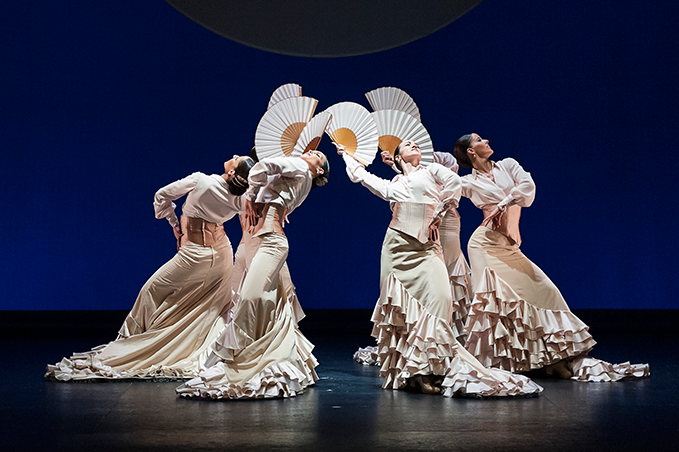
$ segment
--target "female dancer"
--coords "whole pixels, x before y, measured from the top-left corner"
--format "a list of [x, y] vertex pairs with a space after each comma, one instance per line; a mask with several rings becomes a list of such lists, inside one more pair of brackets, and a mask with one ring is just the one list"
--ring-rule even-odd
[[[230, 308], [231, 274], [233, 266], [233, 255], [230, 242], [221, 225], [244, 209], [244, 200], [242, 196], [247, 188], [247, 177], [254, 162], [248, 157], [235, 156], [224, 164], [224, 173], [220, 175], [207, 175], [198, 172], [161, 188], [155, 195], [154, 206], [157, 219], [166, 218], [172, 227], [178, 242], [178, 253], [155, 273], [142, 288], [134, 305], [124, 322], [115, 341], [95, 348], [88, 352], [75, 354], [54, 365], [48, 365], [46, 377], [62, 380], [137, 378], [183, 379], [197, 376], [209, 352], [209, 347], [224, 326], [224, 317]], [[181, 225], [176, 216], [174, 201], [187, 194], [182, 210]]]
[[[440, 242], [451, 285], [454, 306], [452, 326], [456, 338], [463, 346], [465, 342], [465, 332], [464, 327], [468, 313], [468, 305], [471, 300], [471, 271], [462, 252], [460, 242], [460, 216], [456, 208], [450, 208], [447, 213], [443, 216], [439, 229]], [[448, 152], [434, 151], [433, 156], [433, 162], [440, 164], [458, 174], [459, 166], [454, 156]], [[381, 156], [383, 162], [391, 166], [397, 171], [393, 158], [388, 151], [382, 151]]]
[[540, 268], [523, 255], [519, 248], [521, 241], [518, 225], [522, 207], [530, 207], [535, 197], [535, 185], [530, 175], [514, 159], [508, 158], [496, 162], [489, 160], [493, 152], [488, 141], [473, 133], [461, 137], [455, 144], [454, 153], [461, 167], [473, 167], [472, 174], [462, 177], [462, 195], [469, 198], [484, 214], [484, 220], [469, 239], [468, 250], [472, 273], [472, 282], [475, 293], [471, 304], [467, 327], [467, 348], [482, 364], [515, 372], [520, 372], [543, 368], [548, 374], [585, 381], [614, 381], [627, 377], [642, 377], [650, 375], [648, 365], [612, 364], [590, 357], [586, 354], [596, 343], [588, 331], [588, 327], [571, 312], [558, 289]]
[[232, 322], [228, 323], [213, 347], [213, 352], [206, 366], [210, 367], [176, 389], [179, 394], [188, 397], [207, 397], [221, 399], [291, 397], [301, 393], [317, 379], [314, 369], [318, 363], [312, 353], [313, 346], [301, 333], [296, 325], [295, 302], [291, 298], [284, 266], [288, 251], [288, 242], [283, 230], [283, 223], [286, 217], [302, 204], [311, 189], [328, 183], [329, 165], [324, 154], [316, 150], [306, 152], [300, 157], [280, 157], [260, 160], [250, 172], [250, 187], [246, 195], [246, 215], [256, 250], [240, 288], [240, 300], [235, 309]]
[[391, 203], [393, 215], [383, 243], [381, 263], [380, 297], [374, 310], [372, 320], [374, 324], [373, 335], [377, 340], [384, 389], [411, 389], [428, 394], [498, 396], [537, 394], [543, 389], [525, 377], [494, 369], [486, 369], [456, 340], [451, 327], [452, 311], [452, 297], [447, 272], [438, 242], [438, 227], [441, 218], [449, 208], [458, 206], [461, 179], [454, 173], [435, 162], [426, 167], [420, 165], [421, 153], [416, 143], [407, 139], [396, 148], [394, 160], [402, 174], [389, 181], [380, 178], [366, 171], [363, 165], [344, 152], [344, 145], [337, 146], [345, 161], [351, 182], [359, 182], [379, 197]]

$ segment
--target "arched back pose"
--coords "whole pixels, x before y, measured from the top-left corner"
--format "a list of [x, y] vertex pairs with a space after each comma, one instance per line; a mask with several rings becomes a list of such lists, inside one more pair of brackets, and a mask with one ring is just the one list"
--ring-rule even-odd
[[[234, 268], [232, 278], [232, 299], [235, 306], [240, 301], [243, 284], [257, 250], [260, 243], [260, 239], [253, 236], [252, 229], [249, 224], [244, 211], [239, 217], [242, 231], [241, 241], [239, 243], [234, 258]], [[292, 282], [289, 270], [286, 261], [282, 266], [279, 275], [281, 280], [281, 284], [288, 300], [292, 302], [296, 322], [300, 321], [305, 315], [297, 298], [295, 288]], [[249, 155], [255, 162], [259, 161], [255, 148], [253, 147]], [[218, 355], [213, 354], [212, 359], [218, 359]], [[232, 311], [229, 318], [232, 318], [233, 313]]]
[[[178, 253], [152, 275], [142, 288], [134, 305], [120, 329], [118, 339], [87, 352], [76, 354], [54, 365], [48, 365], [46, 377], [62, 380], [139, 378], [185, 379], [197, 376], [209, 352], [209, 347], [223, 328], [224, 317], [230, 308], [231, 274], [233, 266], [233, 253], [222, 224], [244, 210], [244, 197], [249, 172], [254, 163], [249, 157], [234, 157], [224, 163], [224, 173], [220, 175], [207, 175], [197, 172], [162, 188], [155, 194], [154, 205], [156, 217], [168, 219], [178, 241]], [[181, 224], [176, 216], [174, 200], [187, 196], [182, 208]]]
[[329, 166], [325, 154], [315, 150], [304, 153], [301, 157], [277, 157], [261, 159], [250, 172], [250, 187], [246, 195], [246, 214], [256, 249], [240, 289], [240, 299], [233, 313], [233, 319], [225, 328], [214, 345], [209, 368], [198, 376], [177, 388], [178, 394], [188, 397], [205, 397], [222, 399], [288, 397], [296, 396], [317, 379], [314, 369], [317, 363], [312, 353], [313, 346], [301, 333], [296, 325], [295, 304], [290, 298], [285, 282], [290, 278], [281, 278], [288, 252], [288, 242], [283, 230], [284, 219], [301, 205], [311, 189], [328, 183]]
[[462, 195], [470, 199], [484, 214], [484, 220], [468, 241], [468, 252], [471, 266], [474, 295], [470, 309], [467, 327], [467, 348], [483, 365], [519, 372], [545, 368], [548, 374], [585, 381], [613, 381], [628, 377], [643, 377], [649, 374], [648, 365], [612, 364], [589, 357], [588, 352], [596, 343], [588, 331], [588, 327], [570, 311], [559, 290], [540, 268], [523, 255], [520, 249], [519, 219], [522, 207], [530, 207], [535, 197], [535, 185], [530, 175], [512, 158], [495, 161], [489, 160], [493, 153], [488, 141], [473, 133], [461, 137], [455, 144], [454, 152], [460, 166], [473, 168], [472, 173], [462, 177]]
[[390, 203], [393, 215], [383, 243], [381, 261], [380, 296], [372, 316], [374, 326], [372, 335], [376, 338], [384, 389], [411, 389], [430, 394], [499, 396], [536, 394], [542, 389], [526, 377], [495, 369], [485, 369], [456, 339], [451, 328], [452, 310], [452, 297], [447, 272], [438, 242], [438, 226], [441, 217], [449, 208], [457, 206], [460, 194], [460, 179], [455, 173], [436, 163], [425, 166], [420, 165], [421, 153], [416, 143], [406, 140], [397, 147], [394, 158], [402, 173], [389, 182], [368, 172], [363, 165], [343, 151], [344, 147], [338, 144], [338, 150], [343, 156], [350, 179], [363, 185], [376, 195]]

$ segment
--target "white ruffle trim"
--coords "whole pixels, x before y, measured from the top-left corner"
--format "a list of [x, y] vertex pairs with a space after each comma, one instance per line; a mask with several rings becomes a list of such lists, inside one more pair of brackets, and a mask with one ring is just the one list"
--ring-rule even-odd
[[313, 385], [318, 378], [313, 368], [318, 364], [313, 355], [309, 354], [306, 359], [293, 362], [284, 361], [275, 363], [267, 367], [242, 384], [229, 383], [225, 377], [227, 363], [221, 361], [200, 374], [199, 376], [188, 381], [176, 389], [177, 393], [184, 397], [196, 397], [218, 399], [238, 399], [292, 397], [302, 394], [308, 386]]
[[423, 308], [418, 301], [410, 295], [393, 273], [387, 278], [385, 291], [382, 295], [373, 314], [374, 329], [373, 336], [377, 338], [379, 360], [381, 364], [381, 374], [384, 378], [383, 388], [398, 389], [405, 387], [408, 378], [417, 375], [434, 375], [445, 376], [442, 385], [444, 395], [450, 397], [454, 395], [504, 396], [537, 394], [542, 391], [541, 387], [525, 376], [512, 374], [502, 370], [485, 368], [458, 343], [448, 322], [432, 315]]
[[464, 346], [466, 339], [466, 331], [465, 326], [467, 321], [471, 299], [471, 270], [463, 254], [461, 252], [449, 276], [453, 301], [452, 329], [457, 340]]
[[59, 381], [74, 381], [98, 379], [107, 380], [136, 379], [161, 380], [183, 380], [195, 377], [199, 372], [199, 366], [191, 370], [155, 365], [145, 369], [133, 370], [117, 370], [103, 363], [99, 358], [100, 353], [108, 344], [104, 344], [94, 348], [88, 352], [76, 353], [69, 358], [64, 358], [59, 362], [53, 365], [47, 365], [47, 371], [44, 377], [55, 379]]
[[589, 327], [568, 310], [550, 310], [537, 308], [519, 297], [507, 283], [495, 275], [492, 269], [486, 268], [471, 305], [467, 326], [468, 335], [466, 347], [484, 366], [504, 369], [513, 372], [521, 372], [540, 368], [585, 353], [591, 349], [596, 343], [588, 331]]
[[373, 365], [379, 365], [378, 346], [366, 346], [368, 347], [360, 348], [355, 352], [353, 356], [354, 360], [361, 364], [368, 366]]
[[571, 379], [579, 381], [594, 382], [613, 382], [625, 379], [635, 379], [646, 378], [650, 376], [650, 368], [648, 364], [630, 364], [630, 362], [626, 362], [618, 364], [613, 364], [585, 355], [576, 358], [568, 363], [573, 373]]

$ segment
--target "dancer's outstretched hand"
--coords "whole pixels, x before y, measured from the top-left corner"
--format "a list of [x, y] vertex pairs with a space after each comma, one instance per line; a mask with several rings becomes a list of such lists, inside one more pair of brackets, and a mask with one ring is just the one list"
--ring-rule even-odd
[[346, 146], [333, 141], [332, 143], [336, 146], [338, 154], [341, 155], [346, 151]]
[[392, 155], [387, 151], [382, 151], [381, 154], [380, 153], [383, 163], [384, 163], [390, 166], [394, 166], [394, 160]]

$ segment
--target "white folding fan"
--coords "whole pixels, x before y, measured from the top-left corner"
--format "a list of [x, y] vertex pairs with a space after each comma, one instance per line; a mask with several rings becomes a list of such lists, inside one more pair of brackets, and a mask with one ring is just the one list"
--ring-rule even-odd
[[433, 162], [433, 156], [434, 148], [430, 137], [424, 126], [412, 116], [401, 111], [393, 110], [379, 110], [370, 114], [374, 119], [377, 126], [379, 137], [379, 147], [393, 155], [395, 150], [402, 141], [407, 140], [413, 140], [418, 146], [422, 154], [421, 164], [426, 165]]
[[363, 164], [368, 165], [373, 161], [378, 149], [378, 133], [376, 124], [369, 111], [361, 105], [351, 102], [342, 102], [331, 106], [326, 111], [332, 115], [332, 120], [326, 132], [331, 138], [335, 142], [346, 146], [346, 152], [353, 156]]
[[317, 114], [307, 123], [302, 132], [293, 149], [292, 156], [301, 156], [304, 152], [317, 149], [324, 134], [331, 120], [332, 115], [326, 111]]
[[298, 97], [302, 96], [302, 89], [300, 85], [293, 83], [289, 83], [281, 86], [276, 89], [272, 94], [270, 98], [267, 110], [271, 108], [275, 104], [282, 100], [294, 97]]
[[371, 91], [365, 94], [365, 95], [374, 111], [385, 110], [395, 110], [402, 111], [416, 118], [418, 122], [421, 122], [419, 109], [410, 95], [398, 88], [392, 87], [382, 87]]
[[318, 102], [315, 98], [299, 96], [282, 100], [273, 105], [262, 117], [257, 127], [255, 135], [255, 145], [257, 154], [260, 159], [269, 157], [284, 156], [290, 156], [306, 124], [311, 120]]

